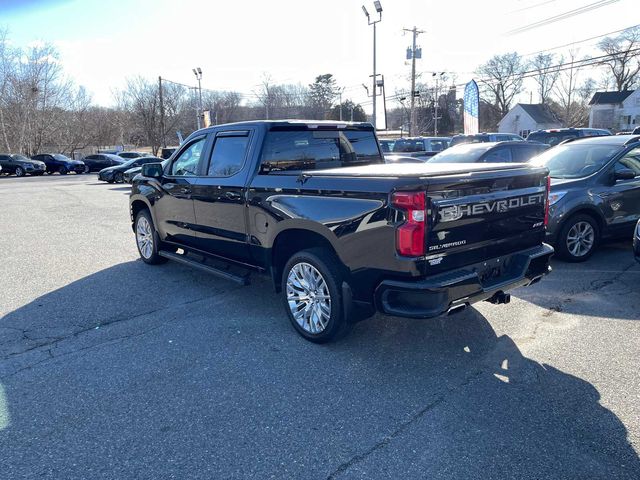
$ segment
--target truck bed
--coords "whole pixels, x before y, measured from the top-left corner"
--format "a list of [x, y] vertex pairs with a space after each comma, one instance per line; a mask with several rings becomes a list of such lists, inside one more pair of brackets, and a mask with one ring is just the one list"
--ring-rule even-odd
[[544, 169], [521, 163], [472, 163], [468, 164], [458, 163], [447, 164], [443, 163], [407, 163], [403, 164], [375, 164], [363, 166], [349, 167], [321, 170], [312, 170], [301, 172], [305, 175], [318, 176], [346, 177], [350, 176], [361, 177], [406, 177], [423, 178], [484, 172], [510, 171], [517, 170], [533, 172], [544, 171]]

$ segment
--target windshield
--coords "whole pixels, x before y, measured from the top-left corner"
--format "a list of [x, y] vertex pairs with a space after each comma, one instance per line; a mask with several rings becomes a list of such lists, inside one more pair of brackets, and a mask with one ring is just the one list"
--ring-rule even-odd
[[552, 178], [566, 179], [581, 178], [591, 175], [602, 168], [614, 155], [620, 151], [620, 147], [611, 145], [590, 145], [568, 144], [566, 145], [560, 145], [546, 151], [538, 156], [533, 160], [532, 164], [547, 167]]
[[476, 163], [479, 159], [493, 144], [489, 145], [485, 144], [471, 144], [461, 144], [450, 148], [434, 156], [427, 161], [430, 163]]
[[19, 155], [15, 154], [17, 155], [12, 155], [12, 157], [14, 160], [21, 161], [30, 161], [30, 159], [22, 155]]
[[61, 161], [71, 161], [71, 159], [70, 158], [65, 156], [66, 155], [58, 154], [53, 154], [54, 159]]
[[535, 132], [530, 134], [527, 138], [528, 141], [534, 141], [544, 143], [553, 146], [557, 145], [565, 140], [579, 137], [579, 133], [576, 131], [566, 131], [564, 132]]

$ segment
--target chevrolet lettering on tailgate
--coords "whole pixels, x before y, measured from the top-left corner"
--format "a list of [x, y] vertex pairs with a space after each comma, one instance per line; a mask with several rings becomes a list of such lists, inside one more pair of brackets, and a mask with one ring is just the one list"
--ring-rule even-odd
[[503, 213], [510, 210], [532, 205], [541, 204], [545, 201], [545, 193], [539, 193], [526, 196], [516, 197], [508, 199], [489, 202], [484, 202], [472, 204], [454, 205], [443, 207], [439, 209], [440, 222], [449, 222], [458, 220], [466, 216], [473, 216], [496, 212]]

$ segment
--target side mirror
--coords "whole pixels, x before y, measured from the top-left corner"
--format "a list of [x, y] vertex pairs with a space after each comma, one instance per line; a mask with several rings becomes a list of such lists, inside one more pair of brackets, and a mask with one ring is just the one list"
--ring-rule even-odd
[[148, 163], [142, 165], [142, 175], [146, 177], [157, 178], [161, 178], [163, 174], [163, 167], [161, 163]]
[[633, 179], [636, 177], [636, 173], [631, 169], [627, 168], [623, 168], [615, 172], [615, 180], [628, 180]]

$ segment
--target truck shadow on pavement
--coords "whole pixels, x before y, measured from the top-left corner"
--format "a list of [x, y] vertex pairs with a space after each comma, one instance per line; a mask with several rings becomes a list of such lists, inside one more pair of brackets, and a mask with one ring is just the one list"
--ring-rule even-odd
[[[0, 319], [0, 391], [4, 391], [4, 405], [0, 404], [0, 418], [8, 418], [0, 432], [0, 470], [23, 479], [47, 471], [35, 458], [54, 459], [59, 477], [82, 477], [88, 465], [105, 472], [107, 458], [110, 478], [172, 477], [231, 478], [490, 478], [638, 478], [640, 460], [628, 440], [624, 423], [600, 404], [597, 388], [584, 380], [525, 357], [509, 336], [497, 336], [489, 321], [474, 308], [448, 318], [420, 321], [378, 316], [356, 325], [350, 336], [336, 343], [318, 346], [296, 336], [267, 280], [257, 279], [250, 288], [241, 288], [173, 264], [153, 268], [135, 260], [100, 271], [40, 297]], [[100, 445], [101, 456], [85, 445]]]

